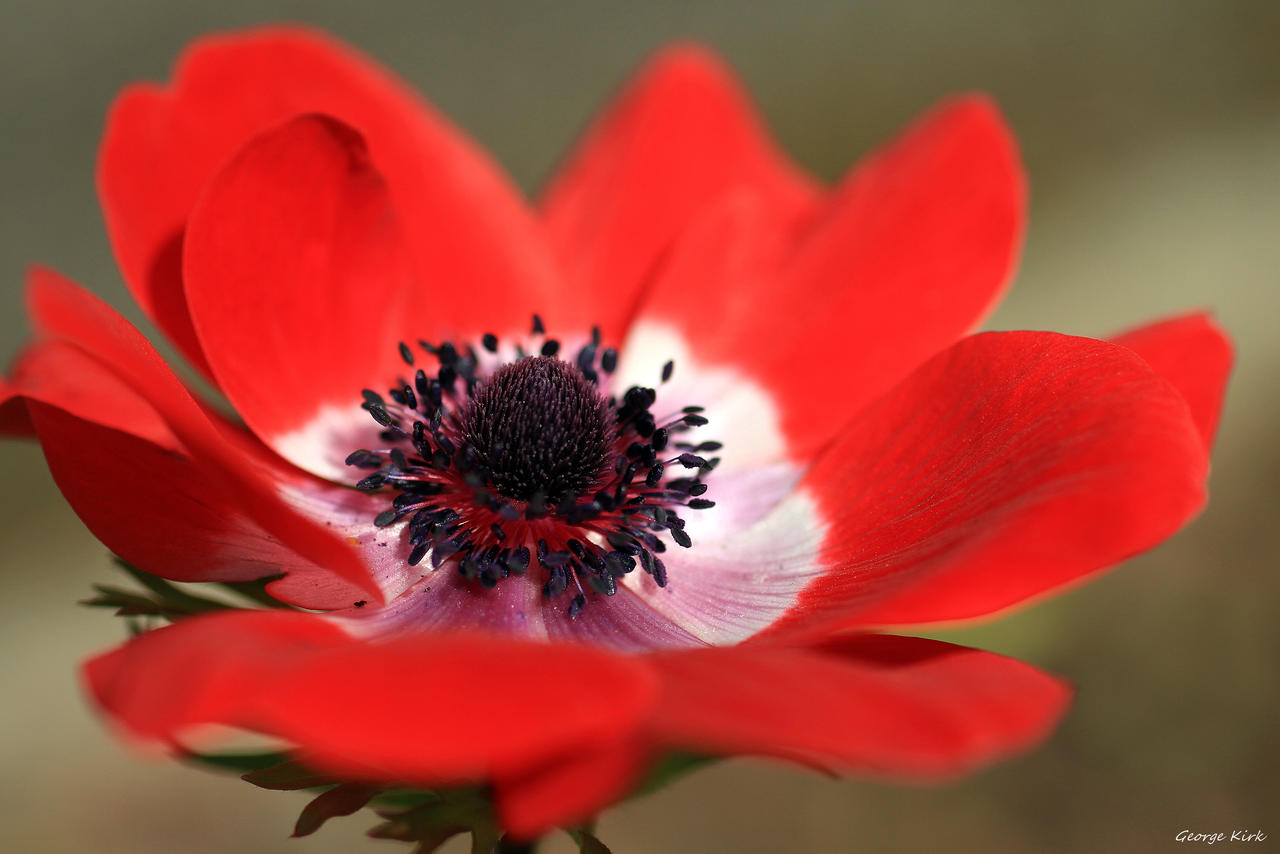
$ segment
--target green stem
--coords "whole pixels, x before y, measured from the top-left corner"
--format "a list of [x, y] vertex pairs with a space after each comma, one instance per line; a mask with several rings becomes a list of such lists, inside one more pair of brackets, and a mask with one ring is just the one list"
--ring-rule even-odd
[[504, 836], [494, 847], [493, 854], [534, 854], [537, 845], [537, 841], [529, 842], [517, 842]]

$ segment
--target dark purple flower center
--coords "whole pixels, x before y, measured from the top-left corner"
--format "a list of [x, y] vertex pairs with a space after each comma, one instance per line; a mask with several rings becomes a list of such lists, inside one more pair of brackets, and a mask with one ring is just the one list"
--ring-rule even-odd
[[608, 460], [610, 413], [607, 401], [595, 385], [587, 380], [576, 366], [554, 357], [536, 356], [503, 365], [480, 385], [459, 419], [463, 439], [475, 450], [477, 467], [485, 470], [496, 493], [506, 498], [527, 501], [537, 494], [558, 495], [583, 492], [598, 477]]
[[[356, 450], [347, 459], [348, 465], [375, 470], [356, 485], [370, 491], [388, 487], [396, 493], [374, 524], [384, 527], [407, 521], [410, 566], [429, 559], [434, 568], [452, 560], [462, 575], [488, 588], [537, 564], [544, 597], [555, 598], [574, 586], [567, 614], [575, 618], [586, 604], [588, 590], [608, 597], [617, 592], [617, 580], [640, 566], [661, 587], [668, 582], [662, 558], [667, 538], [684, 548], [692, 545], [681, 510], [709, 508], [704, 479], [719, 461], [698, 455], [721, 448], [718, 442], [680, 442], [685, 432], [706, 423], [699, 406], [655, 416], [656, 390], [634, 385], [618, 396], [606, 392], [619, 355], [611, 347], [601, 350], [598, 330], [571, 361], [559, 357], [561, 342], [547, 337], [536, 315], [532, 332], [539, 356], [514, 345], [509, 362], [481, 357], [473, 347], [418, 342], [439, 366], [430, 373], [417, 367], [412, 381], [401, 379], [389, 392], [390, 401], [367, 389], [363, 406], [381, 427], [386, 448]], [[414, 351], [402, 342], [399, 352], [409, 369], [417, 366]], [[491, 354], [499, 354], [498, 338], [487, 333], [480, 343]], [[669, 380], [674, 365], [664, 364], [661, 381]]]

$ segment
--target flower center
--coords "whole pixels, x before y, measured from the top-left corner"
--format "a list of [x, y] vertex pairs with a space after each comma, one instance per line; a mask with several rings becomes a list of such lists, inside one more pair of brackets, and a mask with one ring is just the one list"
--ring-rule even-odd
[[[483, 335], [484, 358], [471, 346], [418, 344], [439, 363], [431, 373], [418, 367], [411, 382], [403, 378], [389, 391], [390, 402], [374, 391], [364, 390], [364, 407], [382, 428], [383, 449], [358, 449], [347, 458], [348, 465], [374, 470], [356, 485], [363, 490], [394, 490], [391, 506], [373, 520], [380, 528], [406, 522], [409, 565], [428, 559], [436, 569], [450, 561], [462, 576], [490, 588], [513, 575], [524, 576], [536, 562], [545, 598], [554, 599], [574, 587], [567, 614], [575, 619], [587, 602], [587, 591], [607, 597], [617, 593], [617, 580], [640, 566], [661, 588], [667, 585], [667, 570], [661, 558], [668, 538], [685, 549], [693, 545], [680, 511], [712, 507], [704, 480], [719, 461], [698, 455], [721, 448], [718, 442], [687, 443], [681, 435], [707, 422], [698, 406], [659, 416], [653, 413], [658, 393], [652, 388], [631, 385], [621, 396], [608, 393], [619, 356], [613, 348], [601, 349], [598, 329], [571, 361], [559, 357], [561, 342], [548, 337], [536, 314], [530, 340], [510, 346], [504, 358], [496, 335]], [[399, 352], [408, 367], [416, 368], [415, 351], [402, 342]], [[662, 368], [662, 383], [671, 378], [672, 362]]]
[[475, 451], [477, 468], [483, 468], [498, 495], [527, 502], [536, 494], [560, 495], [585, 491], [607, 463], [609, 410], [607, 400], [576, 366], [554, 357], [538, 356], [502, 365], [481, 385], [459, 419], [462, 435]]

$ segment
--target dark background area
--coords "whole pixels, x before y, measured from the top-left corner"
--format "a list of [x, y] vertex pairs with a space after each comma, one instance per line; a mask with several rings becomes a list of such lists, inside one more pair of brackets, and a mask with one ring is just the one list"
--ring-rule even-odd
[[[1278, 445], [1280, 350], [1280, 4], [1265, 2], [874, 2], [379, 2], [90, 3], [7, 0], [0, 14], [0, 277], [0, 356], [9, 357], [25, 336], [20, 287], [24, 267], [35, 260], [61, 269], [141, 322], [115, 270], [96, 205], [92, 168], [103, 116], [115, 91], [135, 78], [163, 79], [184, 43], [203, 31], [294, 19], [327, 28], [399, 72], [495, 154], [524, 188], [536, 189], [588, 117], [644, 55], [670, 38], [691, 37], [713, 44], [738, 70], [786, 150], [804, 167], [831, 181], [865, 151], [946, 93], [977, 88], [995, 94], [1021, 139], [1033, 192], [1031, 228], [1017, 285], [989, 327], [1046, 329], [1100, 336], [1165, 313], [1209, 305], [1238, 340], [1239, 360], [1215, 457], [1211, 506], [1186, 532], [1109, 576], [983, 627], [941, 635], [1026, 659], [1074, 681], [1080, 695], [1071, 716], [1044, 749], [954, 784], [933, 788], [831, 780], [782, 766], [739, 760], [696, 774], [661, 794], [608, 813], [600, 834], [620, 854], [627, 852], [1138, 851], [1172, 849], [1177, 831], [1265, 830], [1280, 841], [1277, 706], [1280, 449]], [[161, 762], [145, 763], [119, 745], [84, 706], [74, 678], [77, 660], [121, 637], [122, 625], [73, 604], [113, 573], [105, 554], [61, 500], [34, 445], [0, 445], [0, 584], [0, 762], [0, 850], [17, 852], [373, 852], [397, 849], [360, 838], [372, 816], [339, 820], [307, 841], [285, 839], [303, 799]]]

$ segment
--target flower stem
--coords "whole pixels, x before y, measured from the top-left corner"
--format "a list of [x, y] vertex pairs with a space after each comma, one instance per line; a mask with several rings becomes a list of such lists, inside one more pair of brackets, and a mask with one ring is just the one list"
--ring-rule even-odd
[[493, 849], [493, 854], [534, 854], [537, 845], [537, 841], [525, 842], [521, 842], [505, 837], [500, 839]]

